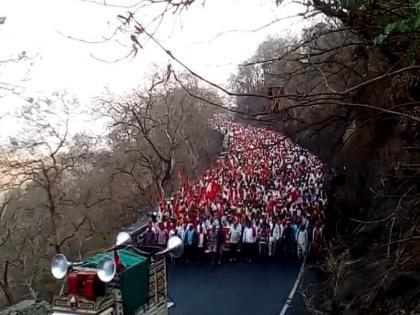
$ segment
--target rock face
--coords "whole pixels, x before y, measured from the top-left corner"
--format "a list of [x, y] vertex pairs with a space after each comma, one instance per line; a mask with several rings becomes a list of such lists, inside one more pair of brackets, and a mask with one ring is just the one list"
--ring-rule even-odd
[[0, 315], [46, 315], [51, 314], [51, 307], [49, 303], [45, 301], [37, 302], [39, 301], [29, 300], [25, 300], [15, 305], [9, 307], [0, 311]]

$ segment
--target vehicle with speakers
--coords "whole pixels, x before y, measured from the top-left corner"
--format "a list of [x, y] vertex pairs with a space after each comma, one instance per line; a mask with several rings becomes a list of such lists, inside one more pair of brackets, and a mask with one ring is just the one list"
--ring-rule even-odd
[[168, 303], [166, 259], [168, 255], [175, 257], [181, 257], [183, 250], [183, 242], [179, 237], [173, 236], [169, 239], [166, 248], [142, 246], [142, 237], [147, 226], [141, 226], [118, 232], [114, 246], [105, 252], [89, 257], [83, 261], [77, 262], [71, 262], [62, 254], [55, 255], [52, 259], [51, 270], [53, 277], [63, 281], [60, 293], [53, 298], [53, 315], [87, 314], [96, 315], [168, 315], [168, 308], [172, 303]]

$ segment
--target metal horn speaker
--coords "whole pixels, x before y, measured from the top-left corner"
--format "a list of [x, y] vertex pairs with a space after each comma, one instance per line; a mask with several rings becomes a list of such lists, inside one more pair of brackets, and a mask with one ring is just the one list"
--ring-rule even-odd
[[98, 262], [97, 269], [97, 274], [100, 280], [104, 282], [110, 282], [114, 277], [116, 273], [116, 264], [113, 258], [111, 257], [105, 256]]
[[130, 233], [126, 231], [122, 231], [118, 233], [116, 237], [116, 244], [117, 246], [120, 245], [131, 242], [132, 240]]
[[58, 279], [62, 279], [67, 275], [68, 271], [68, 270], [72, 265], [72, 263], [68, 261], [66, 257], [62, 254], [58, 254], [53, 257], [51, 264], [51, 272], [54, 278]]
[[116, 246], [131, 243], [136, 243], [138, 238], [139, 237], [146, 231], [147, 227], [147, 225], [141, 225], [143, 226], [132, 227], [126, 230], [122, 231], [119, 232], [116, 237]]
[[181, 256], [184, 250], [184, 246], [183, 242], [180, 237], [176, 236], [171, 236], [168, 241], [167, 248], [161, 252], [159, 253], [163, 254], [168, 253], [173, 257], [177, 258]]

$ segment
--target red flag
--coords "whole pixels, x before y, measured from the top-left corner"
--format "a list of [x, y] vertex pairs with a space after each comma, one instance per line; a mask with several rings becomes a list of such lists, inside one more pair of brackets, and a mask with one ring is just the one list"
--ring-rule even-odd
[[179, 203], [179, 199], [177, 197], [175, 203], [174, 208], [174, 212], [177, 213], [178, 213], [179, 209], [179, 205], [180, 207]]
[[211, 199], [215, 199], [218, 194], [219, 194], [220, 190], [220, 186], [216, 179], [213, 179], [211, 187]]
[[121, 262], [120, 258], [116, 249], [114, 249], [114, 260], [116, 267], [117, 272], [121, 271], [125, 269], [125, 267]]

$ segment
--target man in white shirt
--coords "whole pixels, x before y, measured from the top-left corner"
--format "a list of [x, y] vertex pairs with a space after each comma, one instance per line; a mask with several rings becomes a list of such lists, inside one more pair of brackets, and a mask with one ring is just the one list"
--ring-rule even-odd
[[252, 262], [253, 254], [254, 256], [256, 237], [256, 231], [255, 227], [252, 226], [250, 221], [247, 221], [246, 226], [244, 230], [242, 240], [243, 244], [243, 248], [244, 260], [250, 262]]
[[307, 249], [308, 245], [308, 234], [306, 229], [304, 225], [301, 225], [301, 226], [298, 232], [297, 233], [297, 251], [298, 259], [303, 259], [303, 258], [306, 254]]
[[236, 261], [237, 259], [237, 253], [238, 245], [241, 239], [242, 233], [242, 229], [241, 227], [238, 223], [236, 218], [234, 222], [231, 226], [229, 232], [229, 237], [230, 261]]
[[269, 241], [269, 256], [275, 255], [276, 251], [276, 245], [280, 238], [280, 227], [279, 222], [280, 221], [276, 220], [271, 228], [271, 231]]

